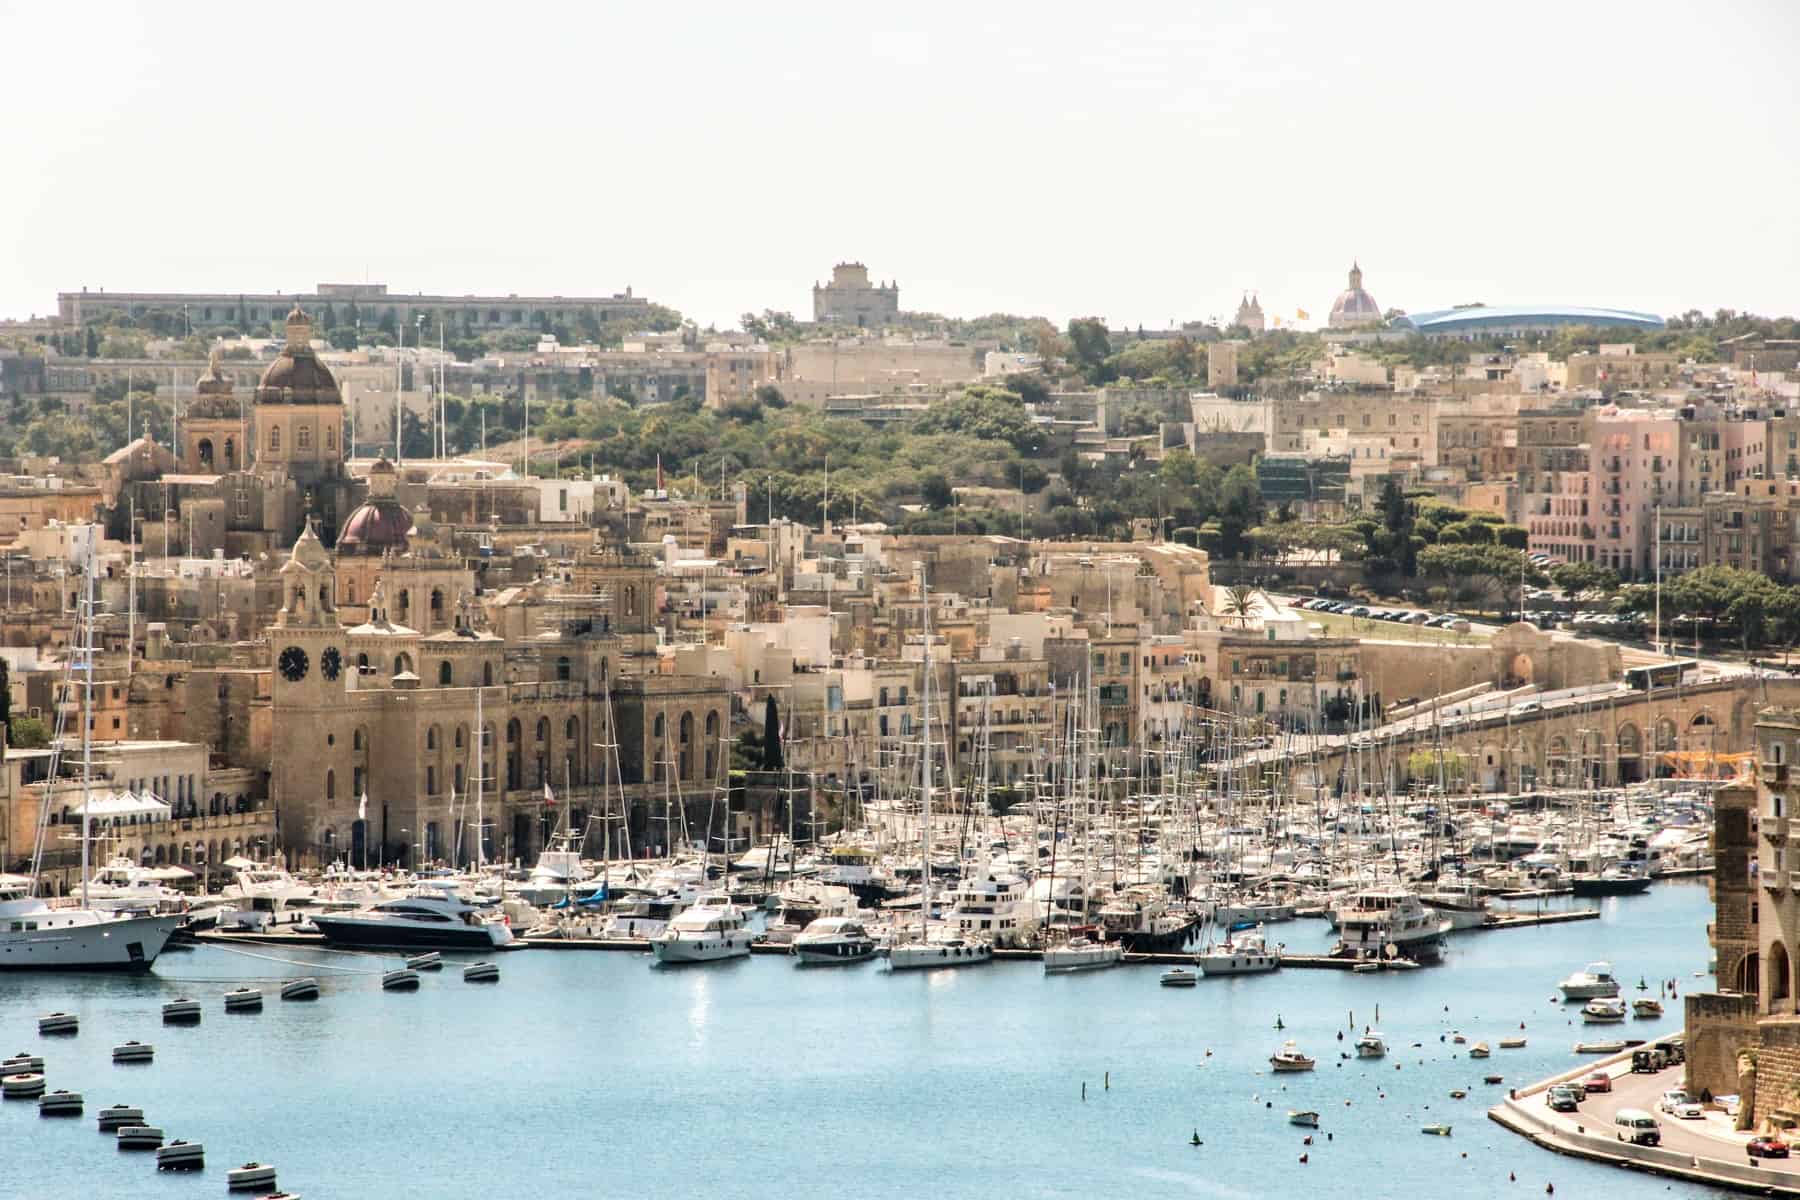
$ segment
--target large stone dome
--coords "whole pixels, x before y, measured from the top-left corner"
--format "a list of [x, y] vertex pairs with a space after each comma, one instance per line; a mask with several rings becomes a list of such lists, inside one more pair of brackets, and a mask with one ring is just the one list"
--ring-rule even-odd
[[1332, 328], [1345, 328], [1382, 323], [1382, 312], [1375, 300], [1362, 286], [1362, 273], [1359, 265], [1354, 264], [1349, 274], [1347, 289], [1338, 296], [1332, 307], [1327, 325]]
[[259, 404], [342, 404], [341, 392], [332, 374], [317, 357], [311, 346], [311, 319], [296, 303], [286, 320], [287, 340], [279, 356], [267, 368], [257, 389], [256, 399]]

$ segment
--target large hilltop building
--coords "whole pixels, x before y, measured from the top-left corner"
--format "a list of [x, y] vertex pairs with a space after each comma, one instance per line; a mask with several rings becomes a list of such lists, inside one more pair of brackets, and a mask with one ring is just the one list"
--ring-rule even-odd
[[437, 295], [391, 293], [385, 283], [339, 284], [320, 283], [313, 294], [251, 293], [146, 293], [79, 290], [57, 294], [60, 321], [77, 326], [110, 313], [138, 320], [161, 312], [195, 329], [231, 325], [243, 328], [266, 327], [292, 307], [305, 306], [325, 328], [362, 326], [372, 328], [386, 321], [401, 329], [423, 316], [434, 329], [441, 322], [447, 329], [475, 331], [541, 327], [546, 323], [590, 321], [636, 321], [648, 316], [650, 302], [626, 292], [607, 297]]
[[859, 262], [844, 262], [834, 266], [831, 282], [826, 285], [815, 284], [813, 290], [814, 322], [849, 325], [861, 328], [878, 328], [897, 319], [899, 312], [898, 286], [890, 280], [878, 286], [871, 282], [866, 266]]

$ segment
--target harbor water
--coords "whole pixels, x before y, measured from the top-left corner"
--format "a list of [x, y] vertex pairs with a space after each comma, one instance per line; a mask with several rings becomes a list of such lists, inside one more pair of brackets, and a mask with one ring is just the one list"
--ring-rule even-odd
[[[1484, 1114], [1505, 1089], [1575, 1065], [1571, 1044], [1584, 1038], [1645, 1037], [1679, 1028], [1681, 1003], [1667, 1000], [1665, 1019], [1583, 1029], [1577, 1006], [1553, 1002], [1558, 980], [1597, 958], [1612, 962], [1631, 999], [1639, 981], [1677, 980], [1681, 994], [1706, 988], [1708, 888], [1701, 880], [1660, 883], [1643, 896], [1605, 900], [1602, 920], [1452, 936], [1444, 966], [1374, 975], [1310, 969], [1161, 989], [1156, 966], [1046, 978], [1035, 961], [891, 975], [879, 964], [801, 969], [782, 956], [668, 970], [637, 954], [532, 950], [503, 955], [498, 985], [468, 985], [454, 960], [410, 995], [381, 992], [378, 971], [398, 958], [262, 947], [168, 951], [147, 977], [9, 975], [0, 983], [0, 1051], [43, 1054], [50, 1086], [85, 1093], [82, 1121], [40, 1120], [33, 1103], [0, 1103], [0, 1143], [8, 1147], [0, 1195], [182, 1197], [222, 1194], [225, 1169], [253, 1159], [276, 1164], [281, 1186], [306, 1198], [543, 1196], [875, 1198], [935, 1196], [1083, 1197], [1144, 1194], [1240, 1198], [1274, 1195], [1513, 1197], [1604, 1194], [1611, 1200], [1670, 1195], [1670, 1181], [1555, 1156], [1504, 1131]], [[118, 1151], [93, 1118], [109, 1103], [136, 1105], [169, 1136], [206, 1144], [205, 1175], [159, 1175], [149, 1157]], [[1323, 920], [1269, 927], [1294, 952], [1320, 952], [1331, 940]], [[1289, 1038], [1320, 1061], [1312, 1074], [1271, 1076], [1266, 1059]], [[162, 1026], [159, 1005], [182, 994], [203, 1000], [205, 1020], [193, 1028]], [[261, 1013], [225, 1013], [223, 992], [258, 979], [267, 985]], [[77, 1038], [39, 1038], [35, 1017], [55, 1009], [80, 1015]], [[1366, 1024], [1386, 1033], [1385, 1060], [1343, 1059]], [[157, 1045], [152, 1065], [114, 1066], [109, 1049], [131, 1038]], [[279, 979], [316, 975], [323, 995], [313, 1003], [278, 1000]], [[1484, 1063], [1447, 1039], [1453, 1030], [1496, 1047]], [[1288, 1109], [1319, 1111], [1317, 1132], [1289, 1125]], [[1421, 1136], [1421, 1124], [1451, 1123], [1451, 1138]], [[1499, 1038], [1523, 1033], [1526, 1049], [1500, 1050]]]

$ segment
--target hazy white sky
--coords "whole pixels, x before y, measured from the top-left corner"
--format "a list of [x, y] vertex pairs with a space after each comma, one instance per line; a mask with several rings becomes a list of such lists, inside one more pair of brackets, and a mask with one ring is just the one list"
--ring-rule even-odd
[[1668, 314], [1691, 306], [1794, 313], [1800, 270], [1800, 9], [1791, 1], [1558, 3], [1002, 4], [109, 4], [0, 1], [0, 316], [50, 311], [57, 290], [310, 290], [317, 282], [371, 279], [405, 291], [644, 295], [721, 326], [764, 306], [810, 315], [810, 284], [848, 257], [901, 284], [903, 307], [969, 315], [1002, 310], [1151, 326], [1230, 313], [1242, 289], [1259, 289], [1269, 313], [1324, 315], [1354, 256], [1379, 302], [1416, 311], [1467, 301], [1613, 304]]

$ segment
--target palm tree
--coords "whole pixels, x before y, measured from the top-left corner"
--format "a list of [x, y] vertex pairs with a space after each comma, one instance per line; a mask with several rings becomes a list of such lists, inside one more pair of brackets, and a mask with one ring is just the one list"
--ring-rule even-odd
[[1228, 587], [1223, 610], [1229, 615], [1235, 617], [1241, 627], [1247, 627], [1250, 619], [1256, 612], [1256, 590], [1248, 585], [1239, 584]]

